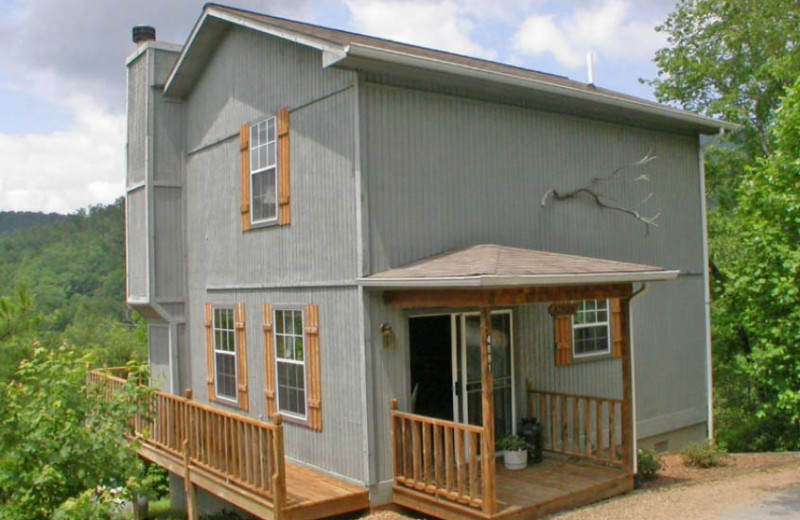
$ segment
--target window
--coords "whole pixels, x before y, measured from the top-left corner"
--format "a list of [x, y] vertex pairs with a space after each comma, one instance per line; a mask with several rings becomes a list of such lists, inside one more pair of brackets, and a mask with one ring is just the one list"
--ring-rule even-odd
[[577, 311], [573, 317], [572, 323], [574, 356], [579, 357], [610, 353], [610, 334], [609, 305], [608, 300], [585, 300], [579, 303]]
[[282, 309], [276, 309], [274, 322], [275, 332], [275, 342], [278, 408], [279, 412], [301, 419], [305, 419], [307, 415], [306, 409], [307, 405], [306, 396], [307, 392], [306, 383], [306, 351], [304, 327], [304, 315], [302, 310]]
[[238, 397], [237, 390], [237, 366], [236, 333], [234, 319], [234, 309], [229, 307], [214, 307], [213, 312], [213, 330], [214, 368], [216, 385], [215, 392], [217, 397], [227, 400], [237, 401]]
[[277, 122], [276, 117], [271, 117], [250, 127], [250, 166], [251, 198], [250, 205], [252, 223], [262, 223], [277, 220], [278, 199], [277, 150]]

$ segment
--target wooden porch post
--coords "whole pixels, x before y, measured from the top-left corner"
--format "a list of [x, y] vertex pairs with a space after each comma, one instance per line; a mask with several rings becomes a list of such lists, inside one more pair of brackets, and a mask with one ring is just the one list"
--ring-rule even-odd
[[633, 399], [633, 373], [630, 334], [630, 300], [626, 298], [621, 298], [621, 320], [623, 341], [622, 356], [623, 399], [621, 408], [622, 444], [622, 458], [623, 468], [632, 475], [635, 469], [633, 466], [634, 456], [633, 422], [634, 418]]
[[482, 391], [482, 415], [483, 429], [482, 462], [483, 488], [483, 512], [489, 516], [496, 512], [495, 463], [494, 401], [493, 395], [494, 391], [492, 367], [491, 336], [491, 313], [489, 307], [482, 307], [480, 317], [481, 341]]

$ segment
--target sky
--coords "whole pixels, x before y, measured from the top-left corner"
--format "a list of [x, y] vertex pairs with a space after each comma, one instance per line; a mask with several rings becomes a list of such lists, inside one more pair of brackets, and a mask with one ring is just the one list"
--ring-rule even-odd
[[[125, 59], [136, 47], [131, 41], [131, 27], [140, 24], [155, 25], [160, 42], [184, 43], [206, 0], [0, 0], [0, 210], [61, 212], [66, 213], [98, 203], [110, 203], [123, 194], [125, 163]], [[655, 30], [673, 8], [676, 0], [227, 0], [217, 0], [230, 5], [405, 42], [498, 61], [586, 81], [586, 53], [593, 52], [596, 85], [652, 100], [651, 88], [639, 83], [639, 78], [653, 78], [658, 71], [652, 62], [655, 50], [666, 46], [666, 37]]]

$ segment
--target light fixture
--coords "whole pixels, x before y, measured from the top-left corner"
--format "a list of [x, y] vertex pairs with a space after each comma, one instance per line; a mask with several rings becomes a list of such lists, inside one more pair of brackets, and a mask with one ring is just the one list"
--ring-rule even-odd
[[380, 325], [380, 329], [382, 337], [382, 342], [383, 348], [388, 349], [394, 348], [395, 344], [395, 337], [393, 329], [390, 323], [385, 322]]

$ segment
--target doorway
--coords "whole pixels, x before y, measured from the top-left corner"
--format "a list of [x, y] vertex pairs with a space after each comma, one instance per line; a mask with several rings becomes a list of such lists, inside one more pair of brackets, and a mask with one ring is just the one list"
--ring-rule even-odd
[[[409, 318], [412, 413], [458, 422], [482, 425], [480, 314], [471, 312]], [[494, 384], [495, 428], [496, 438], [515, 433], [514, 360], [512, 315], [510, 310], [492, 311], [491, 318], [492, 349]]]

